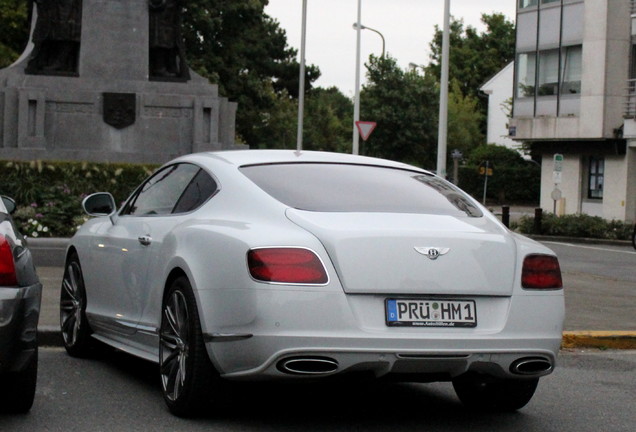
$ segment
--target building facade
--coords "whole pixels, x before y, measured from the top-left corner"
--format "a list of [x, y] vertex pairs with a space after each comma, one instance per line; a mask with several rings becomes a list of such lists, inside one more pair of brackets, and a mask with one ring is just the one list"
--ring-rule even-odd
[[546, 211], [562, 214], [583, 213], [610, 219], [636, 222], [636, 99], [628, 95], [635, 88], [629, 78], [636, 78], [634, 63], [636, 33], [634, 0], [517, 0], [517, 34], [514, 85], [513, 116], [510, 123], [510, 137], [524, 143], [542, 160], [541, 207]]
[[519, 150], [521, 145], [520, 143], [511, 139], [508, 135], [509, 118], [511, 111], [512, 92], [514, 76], [514, 64], [512, 61], [480, 87], [481, 91], [488, 96], [487, 138], [487, 143], [500, 145], [512, 149]]

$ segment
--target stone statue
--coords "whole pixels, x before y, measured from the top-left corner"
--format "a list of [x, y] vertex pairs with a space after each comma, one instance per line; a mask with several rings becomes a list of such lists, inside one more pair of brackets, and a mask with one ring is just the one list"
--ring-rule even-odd
[[149, 71], [151, 79], [164, 80], [178, 79], [185, 80], [189, 79], [189, 72], [185, 60], [181, 31], [181, 0], [148, 0], [149, 12]]
[[26, 68], [26, 73], [31, 74], [56, 75], [77, 75], [81, 34], [82, 0], [34, 0], [37, 7], [37, 19], [32, 38], [34, 47]]

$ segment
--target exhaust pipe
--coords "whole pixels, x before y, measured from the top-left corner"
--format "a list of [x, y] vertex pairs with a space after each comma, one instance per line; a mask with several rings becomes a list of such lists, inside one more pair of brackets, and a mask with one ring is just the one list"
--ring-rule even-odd
[[338, 364], [336, 360], [325, 357], [294, 357], [281, 360], [277, 365], [278, 370], [285, 373], [296, 375], [322, 375], [335, 372], [338, 368]]
[[510, 367], [510, 371], [515, 374], [527, 376], [540, 376], [545, 375], [551, 372], [553, 368], [552, 364], [548, 359], [537, 357], [528, 357], [519, 359], [512, 363]]

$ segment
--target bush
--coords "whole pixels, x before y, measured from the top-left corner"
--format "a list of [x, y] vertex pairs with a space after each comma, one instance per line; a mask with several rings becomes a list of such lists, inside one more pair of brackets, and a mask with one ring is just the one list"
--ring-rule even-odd
[[605, 239], [614, 240], [627, 240], [631, 238], [632, 230], [632, 225], [621, 221], [613, 220], [609, 221], [599, 217], [582, 214], [558, 216], [551, 213], [543, 213], [540, 232], [535, 232], [534, 221], [534, 216], [524, 216], [520, 218], [518, 225], [519, 232], [526, 234], [535, 234], [559, 236], [587, 238]]
[[0, 163], [0, 193], [12, 197], [18, 205], [14, 218], [19, 227], [25, 235], [33, 237], [53, 236], [58, 237], [71, 236], [86, 218], [81, 208], [81, 200], [92, 192], [105, 191], [112, 193], [118, 203], [122, 203], [139, 183], [154, 171], [156, 165], [144, 165], [74, 162], [51, 162], [35, 161], [27, 162], [5, 161]]
[[[489, 203], [506, 204], [535, 204], [539, 202], [540, 192], [540, 167], [527, 163], [525, 166], [507, 167], [495, 167], [493, 171], [493, 175], [488, 178], [487, 191], [487, 199]], [[484, 183], [484, 175], [479, 174], [479, 166], [465, 166], [459, 168], [459, 187], [481, 202], [483, 199]]]

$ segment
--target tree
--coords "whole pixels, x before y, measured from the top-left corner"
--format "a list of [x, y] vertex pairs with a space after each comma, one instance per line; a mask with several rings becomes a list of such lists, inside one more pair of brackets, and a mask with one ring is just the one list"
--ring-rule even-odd
[[304, 127], [304, 148], [310, 150], [316, 150], [340, 152], [347, 152], [351, 150], [352, 121], [353, 117], [353, 102], [343, 94], [336, 87], [326, 88], [313, 88], [306, 99]]
[[0, 31], [0, 68], [4, 68], [10, 65], [17, 59], [24, 49], [28, 41], [29, 30], [28, 11], [27, 2], [24, 0], [0, 0], [0, 27], [3, 31]]
[[[183, 32], [189, 65], [197, 72], [219, 85], [220, 93], [239, 104], [237, 116], [237, 131], [241, 139], [252, 147], [264, 147], [266, 131], [275, 117], [271, 111], [284, 111], [288, 107], [275, 107], [279, 103], [284, 103], [283, 98], [298, 98], [298, 81], [300, 66], [295, 59], [296, 51], [288, 47], [285, 33], [276, 21], [263, 12], [268, 0], [203, 0], [188, 3], [183, 13]], [[321, 75], [317, 67], [309, 65], [306, 69], [306, 90], [310, 91], [312, 83]]]
[[478, 100], [472, 96], [463, 94], [458, 81], [454, 79], [451, 83], [448, 102], [447, 148], [450, 151], [457, 149], [461, 151], [466, 156], [470, 151], [484, 142], [484, 136], [480, 129], [483, 116], [478, 107]]
[[[500, 71], [505, 65], [514, 60], [515, 50], [515, 25], [502, 14], [495, 13], [490, 15], [482, 14], [481, 20], [486, 26], [486, 30], [480, 34], [473, 26], [464, 27], [463, 21], [452, 18], [450, 24], [449, 79], [457, 81], [463, 95], [473, 97], [478, 103], [478, 107], [484, 116], [481, 125], [482, 132], [486, 132], [487, 98], [480, 96], [480, 87], [491, 77]], [[431, 61], [428, 66], [427, 70], [439, 79], [441, 67], [442, 37], [444, 33], [436, 25], [434, 37], [430, 45], [431, 51]]]
[[397, 65], [396, 60], [388, 55], [382, 58], [371, 55], [366, 65], [367, 71], [367, 82], [361, 93], [361, 119], [377, 122], [377, 126], [372, 135], [362, 147], [367, 155], [402, 161], [429, 168], [434, 168], [436, 159], [436, 140], [438, 109], [438, 87], [432, 77], [419, 75], [414, 71], [403, 71]]

